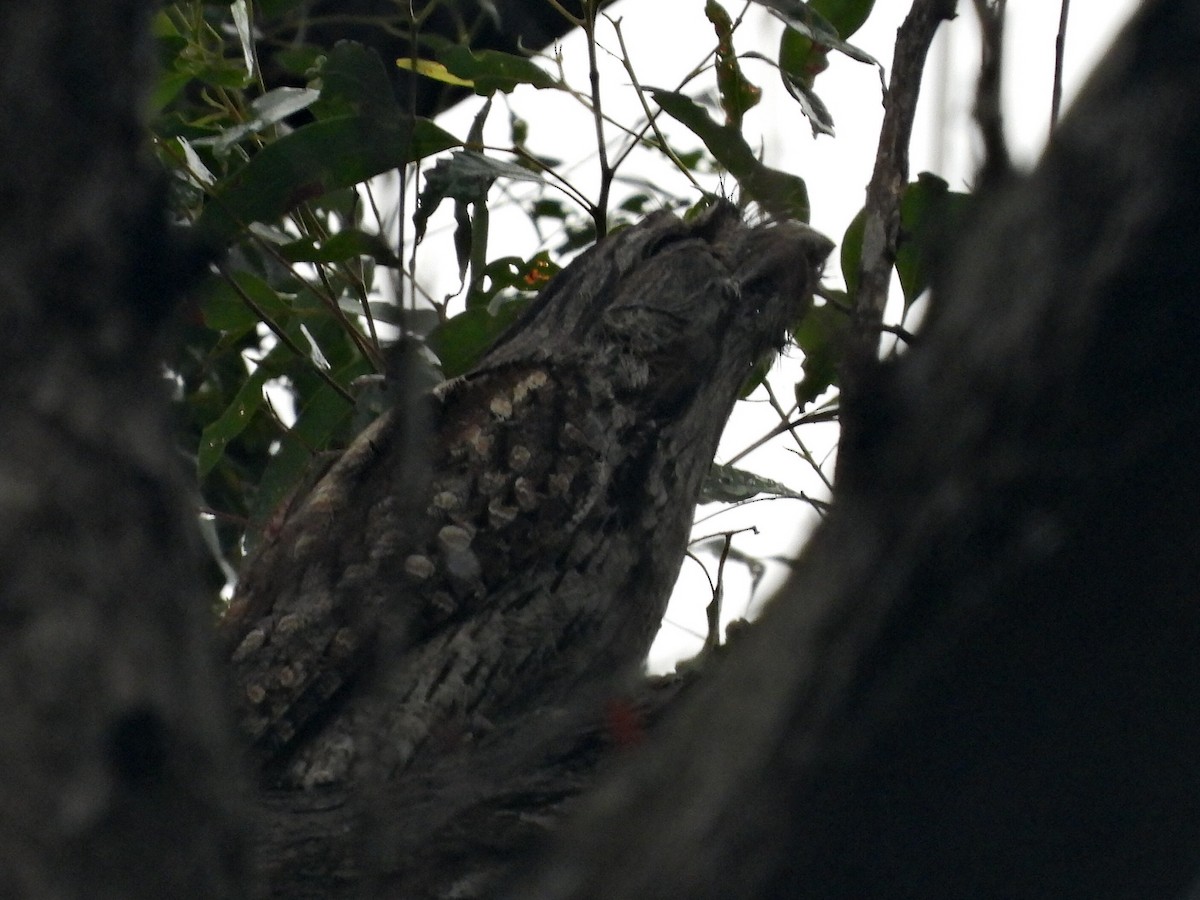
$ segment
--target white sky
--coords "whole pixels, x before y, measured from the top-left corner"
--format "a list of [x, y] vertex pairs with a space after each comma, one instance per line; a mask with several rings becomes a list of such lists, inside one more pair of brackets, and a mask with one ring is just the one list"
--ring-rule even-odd
[[[814, 226], [837, 241], [860, 206], [871, 174], [882, 111], [879, 78], [874, 68], [837, 56], [815, 86], [835, 119], [837, 136], [813, 138], [807, 122], [766, 64], [746, 61], [744, 71], [765, 90], [763, 103], [746, 117], [744, 134], [761, 142], [767, 164], [802, 175], [808, 183]], [[979, 45], [971, 3], [960, 0], [958, 19], [943, 27], [932, 51], [911, 151], [912, 175], [927, 169], [947, 179], [953, 189], [965, 190], [973, 170], [975, 141], [969, 117]], [[1048, 124], [1059, 3], [1052, 0], [1009, 0], [1004, 92], [1008, 135], [1016, 161], [1031, 165], [1043, 145]], [[673, 88], [713, 45], [713, 31], [704, 14], [704, 0], [624, 0], [609, 11], [619, 21], [640, 84]], [[532, 149], [573, 163], [572, 178], [582, 190], [594, 197], [596, 181], [594, 124], [572, 99], [550, 92], [519, 89], [511, 101], [530, 123]], [[807, 506], [795, 500], [756, 502], [697, 526], [698, 535], [757, 525], [760, 534], [737, 536], [733, 547], [757, 558], [791, 554], [815, 519]], [[1068, 28], [1064, 74], [1064, 108], [1136, 4], [1135, 0], [1075, 1]], [[660, 670], [698, 650], [705, 628], [705, 604], [712, 594], [699, 564], [688, 559], [650, 662]], [[782, 439], [739, 462], [741, 466], [818, 496], [825, 496], [820, 482]], [[878, 0], [870, 19], [851, 40], [883, 63], [888, 72], [896, 29], [911, 5], [907, 0]], [[748, 569], [731, 563], [726, 565], [725, 619], [736, 618], [761, 605], [786, 574], [786, 566], [773, 562], [751, 601]], [[722, 445], [720, 459], [728, 459], [778, 422], [759, 392], [749, 403], [738, 404]], [[493, 213], [490, 257], [512, 253], [526, 257], [539, 248], [537, 237], [519, 214]], [[602, 66], [604, 109], [620, 121], [635, 123], [642, 112], [627, 75], [612, 58]], [[755, 7], [734, 42], [739, 51], [756, 50], [773, 57], [782, 25]], [[575, 86], [586, 86], [586, 50], [578, 34], [562, 45], [564, 65]], [[687, 184], [674, 173], [641, 157], [631, 160], [628, 171], [685, 193]], [[787, 405], [800, 368], [798, 358], [781, 361], [771, 378], [781, 402]], [[817, 457], [826, 460], [836, 432], [815, 425], [801, 435]], [[452, 132], [463, 135], [482, 101], [471, 100], [443, 120]], [[498, 106], [492, 113], [488, 138], [500, 146], [508, 142], [505, 110]], [[457, 278], [442, 265], [431, 284], [441, 293], [453, 291]], [[600, 43], [615, 54], [619, 45], [611, 26], [599, 28]], [[699, 145], [677, 126], [668, 132], [682, 150]], [[836, 248], [825, 281], [841, 286]], [[713, 85], [709, 72], [688, 88], [703, 90]], [[725, 7], [736, 17], [742, 3], [726, 0]], [[429, 251], [424, 259], [453, 258]], [[712, 556], [700, 556], [715, 571]], [[445, 223], [439, 239], [448, 240]]]

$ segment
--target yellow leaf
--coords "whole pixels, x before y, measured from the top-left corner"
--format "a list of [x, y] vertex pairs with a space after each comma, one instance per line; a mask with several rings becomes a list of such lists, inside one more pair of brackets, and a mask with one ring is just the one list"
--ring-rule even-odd
[[395, 61], [399, 68], [410, 71], [414, 71], [419, 74], [451, 85], [471, 88], [475, 87], [473, 81], [461, 78], [451, 73], [443, 64], [429, 60], [420, 59], [414, 60], [410, 58], [400, 58]]

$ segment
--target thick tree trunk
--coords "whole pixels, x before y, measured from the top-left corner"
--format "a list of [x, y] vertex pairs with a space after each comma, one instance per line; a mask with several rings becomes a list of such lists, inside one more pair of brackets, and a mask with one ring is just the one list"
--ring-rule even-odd
[[983, 897], [1138, 898], [1177, 896], [1200, 869], [1200, 561], [1200, 252], [1200, 57], [1200, 4], [1151, 1], [1066, 120], [1037, 171], [980, 202], [974, 227], [936, 291], [935, 308], [916, 348], [878, 381], [859, 472], [805, 555], [801, 570], [756, 627], [643, 756], [598, 791], [538, 872], [510, 894], [521, 898]]
[[147, 25], [151, 4], [124, 0], [63, 2], [4, 5], [0, 14], [0, 402], [5, 428], [0, 457], [0, 770], [0, 895], [7, 897], [163, 898], [238, 896], [244, 893], [240, 831], [230, 800], [237, 761], [216, 681], [209, 612], [199, 587], [194, 520], [170, 429], [158, 346], [160, 326], [188, 272], [167, 234], [163, 203], [144, 148], [145, 130], [139, 118], [149, 58]]

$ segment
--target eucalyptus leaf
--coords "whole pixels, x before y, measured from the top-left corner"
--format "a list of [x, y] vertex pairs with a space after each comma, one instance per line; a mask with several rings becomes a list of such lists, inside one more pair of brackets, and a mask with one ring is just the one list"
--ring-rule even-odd
[[412, 72], [452, 86], [474, 88], [474, 81], [454, 75], [443, 63], [425, 59], [414, 59], [402, 57], [396, 60], [397, 67], [403, 70]]
[[467, 47], [455, 44], [450, 46], [439, 54], [440, 60], [452, 74], [471, 83], [476, 93], [486, 97], [496, 92], [510, 93], [519, 85], [526, 84], [539, 89], [562, 89], [562, 85], [557, 79], [546, 72], [528, 58], [495, 50], [472, 51]]
[[459, 143], [455, 138], [426, 119], [380, 122], [364, 116], [349, 116], [311, 123], [266, 146], [242, 168], [220, 182], [198, 220], [197, 227], [213, 243], [225, 243], [235, 237], [242, 228], [254, 221], [274, 221], [303, 201], [314, 199], [336, 189], [348, 187]]
[[[895, 265], [904, 297], [905, 310], [913, 303], [928, 286], [932, 264], [929, 258], [931, 253], [956, 230], [965, 214], [971, 195], [950, 191], [946, 181], [931, 173], [923, 172], [906, 187], [900, 203], [900, 229], [897, 241]], [[857, 291], [865, 228], [865, 209], [859, 211], [846, 229], [841, 246], [841, 268], [851, 298]]]
[[[214, 280], [211, 287], [202, 300], [201, 310], [205, 325], [215, 330], [242, 334], [259, 323], [259, 311], [277, 322], [281, 322], [292, 313], [291, 298], [279, 292], [258, 275], [244, 270], [232, 274], [233, 285], [223, 280]], [[247, 304], [245, 296], [257, 307], [257, 311]]]
[[196, 145], [211, 145], [215, 153], [223, 155], [234, 145], [248, 135], [259, 133], [313, 104], [320, 95], [318, 91], [307, 88], [279, 87], [258, 98], [251, 103], [252, 118], [227, 130], [213, 138], [195, 140]]
[[705, 7], [706, 16], [712, 23], [717, 34], [716, 67], [718, 87], [722, 107], [726, 114], [727, 124], [740, 128], [745, 113], [761, 101], [761, 89], [749, 81], [742, 72], [733, 43], [734, 26], [730, 15], [717, 0], [707, 0]]
[[882, 75], [883, 69], [881, 64], [872, 56], [859, 48], [844, 41], [835, 26], [815, 9], [815, 4], [807, 3], [800, 0], [751, 0], [766, 8], [786, 25], [820, 45], [837, 50], [852, 59], [875, 66]]
[[[544, 179], [538, 174], [515, 164], [495, 159], [473, 150], [457, 150], [447, 158], [439, 159], [432, 169], [425, 173], [425, 181], [413, 219], [417, 240], [423, 237], [429, 218], [445, 199], [453, 199], [459, 204], [484, 202], [491, 185], [499, 178], [539, 183], [544, 183]], [[457, 215], [461, 226], [462, 211]]]
[[768, 167], [759, 160], [737, 127], [716, 123], [705, 110], [684, 94], [656, 88], [648, 88], [654, 99], [664, 111], [690, 129], [700, 138], [713, 156], [736, 179], [745, 194], [773, 214], [806, 222], [810, 212], [806, 183], [797, 176]]
[[[337, 448], [334, 444], [348, 444], [353, 435], [348, 431], [354, 408], [344, 397], [327, 384], [322, 384], [308, 398], [298, 413], [295, 423], [280, 439], [280, 446], [268, 463], [260, 480], [251, 510], [251, 520], [254, 526], [247, 534], [247, 542], [251, 547], [257, 540], [262, 526], [287, 495], [301, 482], [303, 475], [319, 462], [321, 453]], [[335, 382], [345, 385], [371, 371], [369, 364], [361, 358], [332, 374]]]
[[809, 121], [814, 137], [821, 133], [832, 137], [835, 133], [833, 119], [828, 109], [810, 85], [799, 79], [794, 78], [786, 72], [781, 72], [784, 85], [789, 94], [800, 106], [802, 112]]
[[351, 41], [341, 41], [323, 58], [318, 68], [318, 82], [320, 86], [320, 101], [314, 105], [313, 112], [318, 118], [335, 118], [350, 115], [366, 116], [382, 123], [394, 123], [404, 118], [405, 114], [397, 100], [386, 68], [375, 50]]
[[331, 235], [322, 241], [313, 236], [307, 236], [280, 247], [280, 256], [292, 262], [331, 263], [342, 262], [364, 256], [369, 257], [384, 265], [401, 269], [402, 263], [388, 243], [378, 235], [365, 232], [358, 229], [350, 228]]
[[803, 377], [795, 386], [795, 400], [802, 411], [830, 387], [838, 383], [839, 370], [843, 349], [850, 324], [849, 315], [829, 302], [822, 306], [813, 306], [793, 329], [793, 339], [805, 356], [802, 365]]
[[531, 301], [525, 297], [505, 302], [494, 313], [483, 307], [470, 309], [442, 323], [429, 334], [427, 342], [440, 361], [445, 377], [451, 378], [464, 373], [480, 358], [489, 346], [512, 324]]
[[247, 0], [235, 0], [231, 5], [231, 11], [239, 41], [242, 49], [247, 77], [252, 79], [255, 75], [254, 58], [255, 60], [254, 41]]
[[700, 503], [722, 502], [729, 503], [741, 502], [760, 495], [802, 500], [807, 499], [804, 494], [791, 489], [781, 483], [733, 466], [714, 463], [702, 487], [699, 499]]
[[950, 191], [946, 181], [928, 172], [921, 172], [915, 182], [909, 184], [901, 201], [901, 227], [896, 255], [895, 266], [904, 297], [906, 310], [929, 286], [933, 263], [931, 257], [956, 231], [962, 221], [971, 195]]
[[266, 368], [259, 366], [246, 380], [222, 415], [203, 429], [197, 453], [198, 476], [203, 477], [209, 473], [222, 457], [228, 444], [244, 430], [263, 403], [263, 386], [270, 376]]

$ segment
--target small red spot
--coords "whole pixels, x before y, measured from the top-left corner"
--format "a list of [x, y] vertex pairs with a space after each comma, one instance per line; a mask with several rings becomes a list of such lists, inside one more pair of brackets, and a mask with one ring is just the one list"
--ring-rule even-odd
[[615, 745], [622, 748], [634, 747], [644, 742], [646, 733], [642, 715], [626, 700], [608, 700], [605, 705], [605, 724], [610, 738]]

